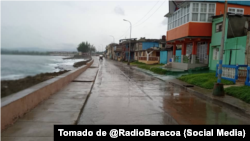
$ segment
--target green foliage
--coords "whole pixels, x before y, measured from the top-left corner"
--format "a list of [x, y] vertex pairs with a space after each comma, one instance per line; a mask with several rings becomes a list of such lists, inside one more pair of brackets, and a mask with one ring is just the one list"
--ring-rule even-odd
[[[215, 73], [202, 73], [198, 74], [193, 74], [183, 75], [180, 77], [178, 79], [194, 85], [204, 88], [209, 89], [213, 89], [214, 85], [217, 81], [217, 76], [216, 78]], [[230, 81], [222, 79], [222, 83], [225, 85], [232, 85], [233, 83], [234, 82]]]
[[90, 47], [91, 45], [87, 42], [83, 42], [81, 43], [80, 43], [77, 49], [78, 51], [84, 53], [89, 52]]
[[96, 48], [94, 46], [87, 42], [83, 42], [79, 44], [77, 50], [79, 51], [77, 52], [87, 53], [88, 52], [89, 53], [96, 52]]
[[133, 62], [130, 63], [130, 64], [138, 67], [142, 69], [145, 69], [153, 72], [159, 74], [165, 74], [169, 71], [159, 68], [161, 66], [165, 64], [158, 64], [150, 65], [146, 64], [136, 61]]
[[151, 71], [158, 74], [166, 74], [168, 71], [160, 68], [154, 67], [149, 70]]
[[248, 86], [242, 86], [238, 87], [235, 86], [226, 88], [225, 89], [226, 94], [227, 94], [240, 99], [248, 103], [250, 103], [250, 87]]

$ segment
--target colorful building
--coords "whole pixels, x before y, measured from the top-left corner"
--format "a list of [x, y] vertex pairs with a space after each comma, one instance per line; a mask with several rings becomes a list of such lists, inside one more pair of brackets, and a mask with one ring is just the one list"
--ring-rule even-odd
[[[164, 16], [168, 18], [168, 29], [166, 38], [167, 44], [173, 44], [173, 59], [172, 68], [187, 70], [193, 68], [200, 67], [204, 67], [208, 66], [209, 62], [209, 52], [211, 40], [212, 32], [212, 16], [220, 15], [224, 13], [224, 1], [212, 1], [208, 2], [204, 1], [200, 2], [196, 1], [195, 2], [185, 1], [178, 2], [174, 1], [169, 1], [169, 12]], [[228, 12], [240, 14], [250, 14], [250, 6], [249, 8], [250, 3], [246, 1], [247, 2], [238, 2], [228, 1]], [[177, 47], [181, 48], [181, 57], [176, 58], [176, 51]]]
[[165, 40], [159, 39], [151, 39], [141, 38], [136, 42], [135, 47], [135, 53], [134, 58], [139, 62], [141, 62], [147, 64], [158, 64], [160, 61], [160, 46], [165, 46]]
[[172, 60], [172, 56], [173, 52], [172, 54], [173, 50], [173, 46], [172, 45], [168, 45], [166, 44], [164, 48], [163, 46], [160, 50], [160, 64], [166, 64]]
[[[223, 56], [223, 64], [226, 65], [244, 65], [245, 63], [246, 42], [247, 38], [247, 34], [248, 28], [245, 27], [248, 22], [248, 20], [250, 17], [249, 15], [242, 15], [242, 16], [234, 14], [228, 14], [226, 19], [225, 28], [225, 34]], [[219, 61], [219, 54], [221, 46], [222, 30], [223, 15], [218, 15], [220, 16], [215, 16], [213, 17], [212, 30], [212, 37], [210, 46], [209, 65], [210, 70], [216, 70], [216, 67]]]
[[[131, 40], [129, 39], [120, 39], [120, 41], [119, 46], [120, 46], [122, 50], [121, 55], [123, 61], [128, 61], [128, 58], [130, 61], [134, 61], [134, 55], [136, 40], [136, 38], [131, 38]], [[129, 57], [129, 55], [130, 56], [130, 60]]]

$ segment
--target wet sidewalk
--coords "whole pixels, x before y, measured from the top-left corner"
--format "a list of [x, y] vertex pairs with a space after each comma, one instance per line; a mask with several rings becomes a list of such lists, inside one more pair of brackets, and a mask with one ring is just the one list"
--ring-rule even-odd
[[49, 141], [53, 141], [54, 125], [59, 124], [76, 124], [79, 118], [80, 113], [89, 95], [95, 79], [96, 75], [98, 71], [98, 65], [99, 61], [95, 56], [92, 66], [84, 72], [77, 78], [66, 87], [53, 95], [21, 118], [16, 121], [13, 125], [2, 132], [1, 139], [3, 141], [45, 141], [43, 140]]
[[233, 109], [238, 110], [238, 111], [243, 113], [247, 115], [245, 116], [249, 116], [249, 121], [250, 119], [250, 104], [247, 103], [239, 99], [235, 98], [231, 96], [226, 95], [221, 97], [215, 96], [213, 96], [213, 90], [206, 89], [196, 86], [190, 87], [186, 87], [183, 85], [191, 85], [187, 83], [179, 80], [178, 79], [174, 79], [170, 81], [169, 82], [169, 83], [182, 88], [186, 89], [187, 91], [192, 93], [196, 95], [196, 96], [205, 100], [209, 100], [219, 105], [220, 105]]
[[249, 118], [241, 114], [227, 108], [220, 106], [209, 101], [200, 99], [193, 94], [173, 85], [169, 84], [169, 81], [174, 79], [170, 77], [165, 77], [163, 81], [153, 76], [137, 70], [130, 66], [128, 66], [124, 63], [119, 62], [107, 59], [100, 63], [100, 68], [94, 85], [89, 98], [80, 117], [78, 124], [163, 124], [167, 125], [172, 124], [224, 124], [249, 124], [250, 122]]

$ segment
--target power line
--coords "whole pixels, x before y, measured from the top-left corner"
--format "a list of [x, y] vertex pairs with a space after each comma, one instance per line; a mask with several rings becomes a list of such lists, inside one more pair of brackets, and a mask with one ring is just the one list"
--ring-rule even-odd
[[140, 24], [135, 26], [135, 27], [140, 25], [144, 23], [146, 21], [157, 11], [158, 11], [161, 6], [167, 1], [165, 0], [164, 1], [158, 8], [157, 10], [156, 8], [156, 10], [153, 14], [149, 15], [151, 16], [149, 17]]
[[123, 35], [119, 37], [119, 39], [124, 36], [126, 35], [130, 28], [128, 28], [128, 29]]
[[[164, 1], [156, 10], [155, 12], [154, 10], [154, 13], [152, 14], [150, 16], [150, 17], [149, 17], [140, 24], [139, 25], [141, 25], [142, 24], [149, 19], [152, 15], [157, 11], [158, 11], [160, 7], [164, 4], [166, 0], [164, 0]], [[160, 0], [150, 9], [150, 10], [142, 19], [153, 9]], [[125, 33], [124, 35], [123, 33], [123, 35], [118, 38], [120, 38], [126, 35], [129, 30], [129, 27], [128, 29]], [[135, 27], [138, 26], [138, 25], [133, 26]], [[139, 21], [140, 21], [140, 20], [139, 19]], [[137, 23], [138, 23], [138, 22], [137, 21]]]
[[139, 24], [139, 21], [140, 21], [152, 10], [160, 0], [158, 1], [157, 1], [153, 7], [147, 12], [147, 14], [145, 14], [143, 18], [142, 18], [135, 23], [135, 26], [138, 22]]
[[[157, 1], [153, 7], [147, 12], [147, 14], [145, 14], [143, 18], [142, 18], [135, 23], [135, 26], [138, 22], [139, 24], [139, 21], [140, 21], [152, 10], [160, 0], [158, 1]], [[129, 27], [128, 29], [123, 35], [118, 38], [120, 38], [127, 34], [128, 30], [129, 32]]]

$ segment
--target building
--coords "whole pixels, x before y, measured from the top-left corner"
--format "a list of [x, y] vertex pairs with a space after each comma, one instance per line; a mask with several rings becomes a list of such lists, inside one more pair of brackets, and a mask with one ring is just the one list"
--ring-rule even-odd
[[225, 24], [225, 33], [224, 46], [224, 50], [221, 50], [222, 27], [223, 15], [215, 16], [213, 18], [213, 22], [212, 41], [210, 46], [209, 65], [210, 70], [216, 70], [216, 76], [218, 76], [218, 71], [220, 52], [223, 51], [222, 74], [222, 79], [226, 79], [235, 83], [240, 83], [248, 85], [250, 84], [249, 77], [248, 69], [249, 63], [248, 59], [250, 54], [248, 50], [249, 48], [248, 43], [249, 45], [249, 39], [246, 37], [249, 37], [250, 31], [249, 24], [250, 26], [250, 15], [241, 15], [237, 14], [227, 13]]
[[118, 44], [116, 43], [110, 43], [110, 44], [106, 46], [106, 52], [107, 50], [106, 55], [106, 57], [110, 59], [114, 59], [115, 57], [115, 52], [114, 51]]
[[[225, 35], [223, 55], [223, 64], [226, 65], [242, 65], [246, 64], [245, 59], [247, 36], [247, 32], [250, 28], [246, 27], [249, 23], [250, 15], [249, 15], [228, 14], [226, 19], [225, 28]], [[222, 30], [223, 15], [219, 15], [217, 16], [213, 16], [212, 31], [212, 35], [210, 47], [209, 64], [210, 71], [211, 70], [216, 70], [216, 66], [219, 62], [219, 54], [221, 46]]]
[[115, 56], [114, 60], [121, 61], [122, 59], [122, 46], [118, 45], [117, 46], [114, 51], [115, 52]]
[[173, 45], [171, 45], [165, 44], [165, 47], [160, 48], [160, 64], [168, 64], [166, 63], [170, 62], [170, 59], [172, 62], [173, 52]]
[[[202, 2], [197, 1], [193, 2], [189, 1], [180, 1], [182, 2], [174, 1], [169, 1], [169, 12], [164, 16], [168, 18], [168, 29], [166, 34], [166, 38], [167, 44], [173, 45], [173, 59], [172, 68], [183, 69], [181, 70], [186, 70], [198, 67], [204, 67], [208, 66], [209, 62], [209, 52], [211, 40], [212, 32], [212, 16], [216, 16], [220, 15], [224, 13], [224, 1], [200, 1]], [[246, 1], [242, 2], [234, 1], [228, 1], [228, 12], [236, 13], [241, 14], [250, 14], [250, 3]], [[177, 48], [181, 48], [181, 57], [177, 57], [177, 51], [176, 53]]]
[[135, 52], [134, 57], [138, 62], [142, 62], [148, 64], [155, 64], [159, 63], [160, 57], [160, 47], [161, 49], [164, 45], [165, 47], [165, 35], [164, 38], [160, 39], [147, 39], [144, 37], [143, 37], [136, 41], [135, 48]]
[[122, 48], [121, 57], [123, 61], [128, 61], [129, 55], [130, 57], [129, 61], [130, 59], [130, 61], [134, 61], [134, 55], [136, 40], [138, 38], [132, 38], [130, 39], [120, 39], [119, 44], [120, 47]]

